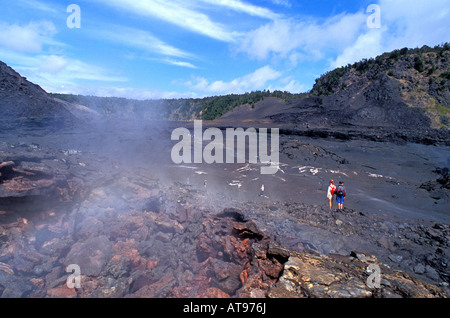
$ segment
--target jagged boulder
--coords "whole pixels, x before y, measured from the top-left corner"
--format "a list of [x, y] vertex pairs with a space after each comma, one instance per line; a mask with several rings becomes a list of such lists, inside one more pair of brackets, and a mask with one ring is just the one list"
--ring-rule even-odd
[[[333, 254], [328, 256], [305, 252], [307, 253], [293, 253], [285, 264], [283, 273], [274, 287], [270, 289], [268, 296], [272, 298], [287, 298], [291, 297], [308, 298], [425, 298], [445, 297], [444, 293], [437, 287], [422, 281], [402, 271], [397, 271], [379, 263], [375, 256], [353, 253], [349, 256]], [[378, 285], [373, 282], [378, 274]]]

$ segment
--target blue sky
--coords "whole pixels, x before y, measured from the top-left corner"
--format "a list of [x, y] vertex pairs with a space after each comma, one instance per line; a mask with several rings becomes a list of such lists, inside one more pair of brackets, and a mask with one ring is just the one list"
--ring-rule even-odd
[[[384, 52], [405, 47], [419, 47], [425, 44], [432, 46], [450, 41], [450, 0], [363, 0], [359, 1], [263, 0], [88, 0], [0, 0], [0, 59], [33, 82], [51, 92], [144, 99], [198, 97], [247, 92], [264, 89], [289, 91], [295, 93], [308, 91], [320, 75], [339, 66], [376, 56]], [[73, 12], [66, 11], [71, 3], [80, 7], [80, 28], [69, 28], [67, 22]], [[380, 26], [375, 28], [366, 22], [373, 16], [374, 11], [368, 11], [369, 5], [376, 5], [380, 11]]]

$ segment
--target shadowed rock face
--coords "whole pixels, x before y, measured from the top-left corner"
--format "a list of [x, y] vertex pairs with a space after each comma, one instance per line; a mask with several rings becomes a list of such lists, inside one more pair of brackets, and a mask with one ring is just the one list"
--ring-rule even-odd
[[365, 85], [359, 82], [343, 91], [329, 96], [311, 97], [291, 102], [291, 107], [282, 113], [270, 115], [270, 119], [275, 122], [290, 123], [296, 123], [299, 127], [318, 128], [329, 128], [338, 129], [347, 127], [362, 128], [388, 128], [394, 131], [401, 129], [412, 130], [416, 129], [420, 130], [429, 129], [431, 125], [431, 121], [421, 109], [408, 107], [400, 95], [399, 83], [385, 74], [380, 74]]
[[[334, 107], [342, 110], [348, 115], [346, 120], [340, 122], [358, 126], [372, 126], [396, 128], [413, 128], [421, 130], [428, 128], [449, 128], [448, 123], [449, 117], [448, 112], [450, 92], [450, 83], [448, 79], [448, 72], [450, 64], [450, 56], [449, 45], [441, 47], [430, 48], [425, 46], [419, 49], [410, 50], [404, 49], [382, 54], [374, 59], [365, 60], [333, 70], [317, 79], [310, 94], [324, 99], [322, 103], [325, 108]], [[418, 64], [422, 64], [419, 68]]]
[[41, 87], [30, 82], [4, 63], [0, 61], [0, 108], [2, 115], [0, 121], [0, 129], [5, 130], [21, 126], [23, 130], [35, 127], [59, 128], [74, 124], [76, 119], [65, 107], [66, 103], [57, 100], [48, 95]]

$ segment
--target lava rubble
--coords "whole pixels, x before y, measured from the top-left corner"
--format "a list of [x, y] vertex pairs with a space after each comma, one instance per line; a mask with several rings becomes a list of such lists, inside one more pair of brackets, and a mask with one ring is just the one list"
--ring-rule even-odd
[[[106, 298], [105, 297], [192, 298], [339, 297], [447, 297], [448, 293], [442, 288], [381, 263], [375, 256], [357, 252], [348, 255], [336, 254], [323, 255], [306, 243], [296, 249], [288, 249], [262, 231], [244, 210], [206, 204], [204, 193], [188, 185], [165, 186], [160, 183], [157, 175], [118, 168], [115, 173], [105, 174], [100, 167], [105, 165], [103, 161], [84, 154], [83, 161], [89, 161], [89, 165], [80, 165], [79, 153], [75, 151], [54, 152], [30, 145], [21, 145], [21, 152], [14, 151], [14, 156], [3, 151], [0, 214], [0, 297]], [[322, 227], [329, 223], [328, 215], [320, 211], [316, 214], [306, 213], [310, 207], [300, 206], [287, 213], [298, 222]], [[423, 229], [442, 250], [448, 249], [448, 226]], [[371, 273], [366, 270], [371, 263], [380, 266], [382, 276], [380, 288], [370, 288], [367, 281]], [[72, 264], [79, 266], [81, 273], [79, 288], [69, 288], [67, 283], [71, 273], [65, 270]], [[265, 206], [252, 203], [254, 208], [264, 210]], [[11, 181], [23, 186], [12, 188]], [[349, 218], [355, 219], [355, 215], [349, 213]]]
[[[276, 219], [311, 227], [317, 231], [324, 230], [330, 235], [363, 237], [370, 226], [379, 227], [378, 231], [389, 237], [370, 237], [389, 250], [392, 237], [388, 235], [390, 223], [351, 210], [336, 220], [320, 208], [297, 204], [271, 204], [252, 202], [232, 208], [208, 201], [207, 194], [188, 184], [163, 185], [155, 172], [121, 167], [119, 163], [74, 150], [51, 151], [38, 145], [22, 144], [15, 145], [2, 143], [0, 195], [0, 297], [106, 298], [105, 297], [190, 298], [341, 297], [448, 297], [447, 284], [439, 287], [400, 270], [395, 270], [381, 262], [373, 255], [354, 251], [346, 255], [333, 253], [320, 253], [313, 243], [297, 241], [293, 244], [284, 244], [260, 229], [261, 224], [269, 225]], [[416, 243], [437, 248], [444, 259], [448, 249], [449, 226], [436, 225], [432, 227], [420, 227], [400, 233]], [[436, 275], [444, 277], [448, 271], [443, 259], [439, 262], [436, 255], [416, 270], [423, 273], [434, 270]], [[370, 263], [380, 266], [382, 276], [380, 288], [371, 289], [367, 283]], [[68, 265], [77, 264], [81, 273], [79, 288], [69, 288], [68, 279], [72, 273], [67, 271]], [[430, 266], [434, 260], [437, 271]]]

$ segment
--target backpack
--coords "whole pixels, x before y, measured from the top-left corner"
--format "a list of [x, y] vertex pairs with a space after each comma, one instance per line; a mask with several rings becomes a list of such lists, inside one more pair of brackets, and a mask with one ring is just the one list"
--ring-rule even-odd
[[336, 187], [334, 187], [336, 186], [332, 187], [330, 191], [331, 195], [335, 194], [336, 192]]
[[343, 186], [338, 186], [336, 190], [336, 195], [340, 197], [344, 195], [344, 190]]

